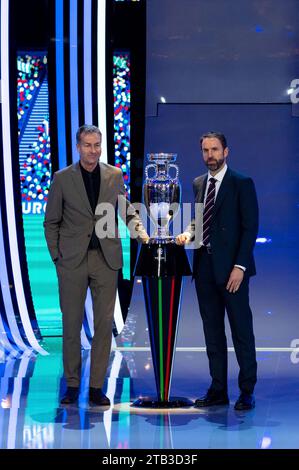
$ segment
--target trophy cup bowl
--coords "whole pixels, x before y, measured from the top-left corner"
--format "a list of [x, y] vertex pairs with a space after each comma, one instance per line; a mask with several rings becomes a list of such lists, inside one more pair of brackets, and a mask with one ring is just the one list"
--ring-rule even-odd
[[[181, 187], [178, 178], [179, 171], [178, 167], [175, 163], [177, 155], [172, 153], [151, 153], [147, 156], [149, 163], [145, 169], [145, 182], [143, 188], [143, 198], [148, 214], [155, 226], [155, 230], [150, 242], [161, 242], [167, 243], [174, 242], [174, 238], [170, 234], [170, 224], [179, 209], [181, 197]], [[154, 175], [150, 177], [149, 172], [150, 167], [154, 169]], [[175, 175], [172, 177], [169, 172], [171, 169], [175, 169]]]

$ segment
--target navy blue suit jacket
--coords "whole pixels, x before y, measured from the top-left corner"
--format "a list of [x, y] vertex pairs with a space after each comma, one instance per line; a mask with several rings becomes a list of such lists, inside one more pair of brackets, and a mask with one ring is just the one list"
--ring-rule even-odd
[[[222, 181], [216, 200], [211, 221], [210, 236], [210, 241], [212, 252], [212, 260], [215, 277], [217, 284], [222, 284], [227, 282], [234, 265], [237, 264], [245, 267], [247, 276], [255, 275], [256, 271], [253, 253], [258, 231], [258, 206], [256, 193], [254, 184], [252, 179], [237, 173], [228, 168]], [[193, 185], [195, 197], [195, 202], [203, 203], [207, 179], [207, 174], [195, 178]], [[199, 250], [195, 250], [193, 264], [193, 276], [196, 276], [199, 259]]]

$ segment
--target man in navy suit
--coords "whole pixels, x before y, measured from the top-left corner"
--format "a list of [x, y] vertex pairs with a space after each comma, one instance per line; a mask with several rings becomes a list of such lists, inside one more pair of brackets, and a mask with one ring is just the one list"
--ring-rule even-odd
[[252, 409], [255, 405], [253, 393], [257, 378], [257, 367], [251, 308], [249, 304], [249, 277], [256, 274], [253, 252], [258, 230], [258, 205], [254, 183], [251, 178], [238, 174], [227, 167], [226, 161], [229, 151], [225, 137], [222, 133], [210, 132], [200, 138], [201, 149], [204, 161], [209, 170], [207, 174], [195, 178], [193, 185], [196, 203], [202, 203], [204, 208], [203, 213], [202, 227], [197, 227], [194, 219], [184, 233], [177, 237], [177, 244], [186, 244], [193, 240], [198, 232], [202, 234], [199, 246], [194, 252], [193, 271], [201, 316], [202, 318], [212, 383], [206, 395], [196, 400], [196, 407], [202, 407], [228, 404], [227, 383], [227, 342], [225, 333], [224, 318], [226, 310], [231, 329], [233, 342], [240, 370], [238, 379], [240, 395], [235, 405], [236, 410]]

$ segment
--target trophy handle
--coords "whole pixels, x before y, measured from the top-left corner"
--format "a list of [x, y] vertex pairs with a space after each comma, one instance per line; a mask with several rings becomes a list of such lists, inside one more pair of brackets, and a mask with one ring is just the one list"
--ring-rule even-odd
[[147, 181], [149, 179], [148, 172], [149, 168], [154, 168], [155, 170], [155, 177], [156, 175], [156, 164], [148, 164], [145, 168], [145, 176]]
[[169, 164], [169, 169], [171, 168], [175, 168], [176, 172], [175, 177], [172, 179], [178, 179], [179, 171], [179, 169], [177, 165], [175, 164]]

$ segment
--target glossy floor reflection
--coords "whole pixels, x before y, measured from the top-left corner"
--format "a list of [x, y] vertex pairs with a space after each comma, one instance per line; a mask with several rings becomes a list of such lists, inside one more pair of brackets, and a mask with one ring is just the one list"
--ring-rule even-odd
[[[134, 409], [130, 405], [139, 395], [155, 395], [155, 386], [150, 351], [112, 351], [108, 377], [104, 387], [113, 405], [107, 410], [89, 407], [87, 400], [89, 367], [89, 351], [83, 352], [82, 386], [78, 405], [63, 407], [59, 406], [59, 399], [65, 388], [61, 364], [61, 338], [48, 338], [45, 345], [50, 354], [46, 356], [23, 354], [20, 358], [2, 357], [0, 364], [0, 448], [5, 449], [139, 449], [214, 449], [218, 448], [241, 449], [280, 449], [284, 448], [297, 449], [299, 445], [299, 364], [292, 363], [288, 352], [258, 352], [259, 379], [256, 389], [256, 408], [249, 412], [235, 412], [233, 406], [238, 395], [237, 382], [237, 367], [233, 353], [229, 353], [229, 384], [230, 406], [199, 410], [192, 408], [161, 412]], [[172, 383], [172, 394], [193, 399], [204, 393], [209, 384], [205, 352], [190, 352], [178, 351], [176, 355]]]

